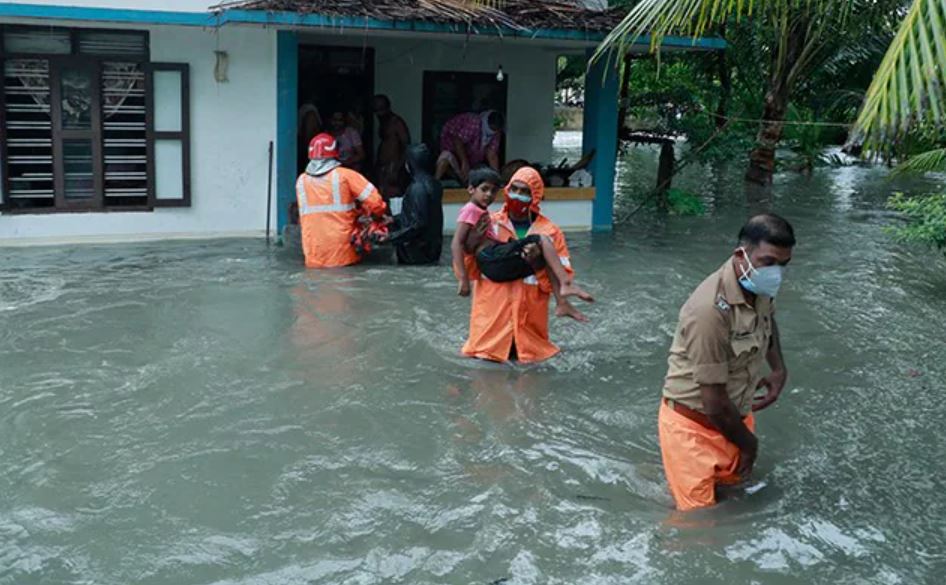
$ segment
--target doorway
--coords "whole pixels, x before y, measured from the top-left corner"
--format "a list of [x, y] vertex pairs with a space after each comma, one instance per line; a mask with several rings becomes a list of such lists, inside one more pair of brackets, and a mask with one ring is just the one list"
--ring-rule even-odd
[[[423, 99], [422, 140], [435, 152], [439, 152], [442, 128], [453, 116], [467, 112], [483, 112], [489, 110], [495, 110], [501, 113], [506, 120], [508, 76], [503, 80], [497, 80], [496, 75], [491, 73], [444, 71], [425, 71], [423, 78]], [[505, 161], [506, 132], [504, 132], [500, 144], [499, 157], [501, 166]]]
[[[308, 104], [315, 105], [321, 122], [320, 131], [326, 131], [331, 118], [334, 112], [343, 112], [349, 125], [359, 133], [364, 147], [365, 159], [361, 166], [363, 172], [373, 168], [374, 146], [374, 118], [371, 108], [371, 101], [374, 95], [374, 49], [315, 45], [299, 45], [298, 106], [300, 110]], [[307, 146], [311, 136], [301, 136], [302, 120], [298, 120], [300, 130], [297, 163], [299, 173], [303, 172], [308, 161]]]

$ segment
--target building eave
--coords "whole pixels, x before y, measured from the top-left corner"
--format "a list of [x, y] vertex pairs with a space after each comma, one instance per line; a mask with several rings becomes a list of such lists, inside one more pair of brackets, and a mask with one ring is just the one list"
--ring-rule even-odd
[[[216, 12], [194, 12], [164, 11], [19, 3], [0, 3], [0, 17], [28, 19], [184, 26], [215, 28], [230, 24], [264, 26], [283, 29], [328, 30], [352, 30], [409, 34], [442, 34], [531, 40], [558, 41], [572, 45], [596, 45], [606, 38], [606, 32], [577, 29], [521, 29], [413, 20], [385, 20], [352, 16], [341, 16], [233, 9]], [[726, 49], [726, 41], [715, 37], [699, 38], [668, 36], [663, 39], [663, 48], [701, 51]], [[635, 46], [650, 46], [650, 36], [643, 36], [636, 40]]]

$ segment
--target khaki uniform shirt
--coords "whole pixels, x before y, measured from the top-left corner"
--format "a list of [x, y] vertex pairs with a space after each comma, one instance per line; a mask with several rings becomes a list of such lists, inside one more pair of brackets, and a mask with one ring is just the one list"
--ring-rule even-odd
[[774, 310], [773, 299], [759, 295], [755, 297], [755, 306], [748, 304], [730, 259], [717, 271], [699, 285], [680, 310], [678, 323], [668, 359], [668, 370], [662, 396], [704, 413], [699, 386], [725, 384], [728, 395], [743, 416], [750, 412], [755, 389], [760, 379], [771, 339]]

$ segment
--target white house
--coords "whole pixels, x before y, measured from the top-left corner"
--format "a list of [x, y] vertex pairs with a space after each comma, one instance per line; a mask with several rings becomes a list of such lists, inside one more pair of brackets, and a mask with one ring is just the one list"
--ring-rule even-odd
[[[412, 0], [259, 0], [208, 7], [207, 0], [69, 0], [0, 3], [0, 58], [5, 77], [0, 98], [0, 244], [262, 235], [270, 214], [274, 230], [285, 224], [298, 170], [297, 113], [303, 102], [362, 114], [368, 149], [375, 133], [366, 100], [375, 93], [386, 94], [408, 125], [414, 140], [433, 141], [445, 117], [468, 109], [503, 108], [507, 119], [505, 159], [550, 160], [556, 57], [566, 53], [588, 53], [616, 21], [616, 14], [558, 0], [508, 0], [505, 9], [479, 12], [474, 20], [438, 12]], [[593, 189], [551, 189], [543, 210], [569, 229], [610, 229], [613, 194], [617, 101], [616, 75], [601, 64], [593, 72], [602, 83], [589, 83], [585, 121], [585, 149], [596, 149]], [[669, 39], [681, 48], [718, 48], [718, 40]], [[460, 193], [447, 191], [445, 206], [458, 205]], [[271, 168], [272, 201], [268, 207]]]

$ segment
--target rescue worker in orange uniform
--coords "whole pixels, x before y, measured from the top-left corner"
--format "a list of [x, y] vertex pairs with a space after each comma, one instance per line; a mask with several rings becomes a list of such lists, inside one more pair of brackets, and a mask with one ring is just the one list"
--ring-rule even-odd
[[[548, 328], [549, 300], [554, 288], [545, 269], [539, 270], [536, 274], [517, 281], [499, 283], [490, 281], [479, 273], [474, 256], [469, 254], [464, 258], [467, 272], [473, 284], [469, 336], [462, 349], [463, 355], [499, 362], [514, 359], [524, 363], [541, 361], [558, 354], [559, 348], [550, 341]], [[566, 270], [573, 275], [565, 238], [560, 228], [540, 212], [540, 205], [544, 195], [544, 183], [539, 173], [531, 167], [523, 167], [513, 175], [505, 189], [505, 203], [502, 209], [491, 216], [494, 236], [502, 243], [534, 234], [546, 236], [551, 239]], [[586, 322], [586, 317], [565, 299], [558, 299], [556, 315]], [[528, 252], [534, 260], [541, 253], [536, 245]]]
[[[781, 284], [784, 267], [791, 261], [795, 238], [791, 225], [780, 216], [764, 214], [750, 219], [740, 231], [737, 248], [721, 267], [698, 286], [680, 310], [678, 323], [671, 348], [658, 418], [658, 431], [664, 469], [671, 493], [679, 510], [689, 510], [717, 504], [720, 486], [741, 484], [748, 479], [756, 459], [758, 449], [753, 412], [766, 408], [777, 400], [786, 382], [787, 374], [774, 314], [774, 299]], [[766, 361], [770, 369], [768, 376], [762, 376]], [[765, 394], [756, 395], [764, 387]]]
[[341, 167], [338, 144], [330, 134], [323, 133], [317, 135], [311, 140], [308, 153], [310, 161], [305, 171], [297, 180], [296, 189], [303, 250], [307, 267], [312, 268], [340, 267], [361, 262], [361, 257], [354, 244], [362, 220], [383, 222], [386, 206], [377, 189], [357, 171]]

